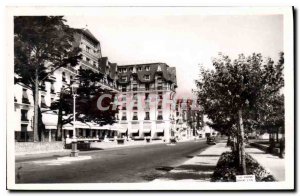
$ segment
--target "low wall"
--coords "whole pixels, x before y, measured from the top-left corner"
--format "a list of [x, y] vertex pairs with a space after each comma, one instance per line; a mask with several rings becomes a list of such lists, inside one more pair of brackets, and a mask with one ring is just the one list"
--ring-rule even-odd
[[33, 154], [47, 152], [63, 151], [64, 149], [64, 142], [58, 141], [59, 142], [54, 141], [56, 142], [15, 142], [15, 152], [17, 155], [20, 154]]
[[[269, 147], [268, 145], [256, 143], [250, 143], [250, 145], [259, 149], [265, 152], [267, 152]], [[273, 151], [274, 156], [275, 155], [279, 155], [280, 153], [280, 149], [278, 148], [274, 148]]]

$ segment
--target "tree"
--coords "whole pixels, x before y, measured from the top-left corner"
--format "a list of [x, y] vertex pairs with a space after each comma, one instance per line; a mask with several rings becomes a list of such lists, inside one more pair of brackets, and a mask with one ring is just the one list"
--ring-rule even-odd
[[238, 58], [232, 61], [228, 56], [222, 55], [220, 53], [219, 57], [213, 59], [213, 70], [201, 69], [200, 79], [196, 81], [197, 90], [196, 91], [200, 103], [204, 109], [204, 113], [212, 120], [212, 126], [224, 134], [234, 137], [238, 143], [236, 150], [240, 158], [240, 162], [243, 174], [246, 174], [245, 154], [244, 145], [244, 136], [245, 128], [249, 130], [253, 127], [258, 120], [259, 114], [263, 111], [267, 112], [264, 107], [265, 100], [276, 95], [283, 86], [283, 53], [280, 53], [280, 60], [276, 65], [273, 60], [268, 57], [265, 62], [261, 54], [253, 54], [250, 56], [246, 57], [242, 54], [238, 56]]
[[77, 65], [78, 62], [81, 57], [79, 47], [73, 45], [74, 41], [74, 30], [64, 23], [67, 21], [65, 21], [62, 16], [18, 16], [14, 18], [14, 60], [15, 72], [18, 77], [15, 78], [15, 82], [31, 90], [33, 94], [34, 102], [34, 123], [33, 127], [34, 137], [34, 141], [42, 140], [38, 136], [41, 131], [39, 127], [38, 119], [41, 118], [39, 110], [39, 92], [42, 82], [48, 80], [50, 75], [56, 70], [62, 67], [73, 66]]
[[[75, 82], [80, 83], [76, 93], [77, 94], [76, 101], [76, 114], [75, 116], [77, 121], [86, 122], [94, 122], [101, 126], [108, 124], [112, 124], [116, 122], [116, 118], [115, 117], [118, 112], [118, 108], [114, 105], [114, 101], [116, 97], [116, 93], [103, 89], [102, 85], [100, 81], [104, 79], [104, 75], [99, 72], [95, 72], [90, 70], [79, 69], [76, 78]], [[60, 93], [60, 98], [51, 105], [51, 110], [58, 110], [58, 118], [57, 130], [56, 140], [62, 140], [62, 129], [64, 124], [71, 123], [72, 125], [73, 119], [73, 100], [71, 84], [63, 89]], [[108, 110], [100, 110], [97, 105], [99, 98], [103, 95], [110, 95], [112, 98], [104, 98], [101, 103], [103, 107], [108, 107]], [[62, 118], [65, 116], [66, 118]]]

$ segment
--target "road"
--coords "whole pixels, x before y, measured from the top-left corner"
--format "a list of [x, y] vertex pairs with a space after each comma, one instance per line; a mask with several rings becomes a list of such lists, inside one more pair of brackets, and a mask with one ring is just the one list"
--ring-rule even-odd
[[53, 162], [54, 158], [45, 158], [30, 160], [26, 159], [16, 161], [16, 183], [95, 183], [99, 182], [103, 183], [114, 182], [146, 182], [162, 176], [171, 169], [181, 164], [188, 159], [202, 151], [209, 146], [203, 141], [196, 141], [180, 142], [175, 145], [157, 144], [134, 147], [127, 147], [114, 149], [110, 149], [86, 152], [81, 152], [79, 157], [87, 157], [91, 159], [86, 160], [67, 162]]

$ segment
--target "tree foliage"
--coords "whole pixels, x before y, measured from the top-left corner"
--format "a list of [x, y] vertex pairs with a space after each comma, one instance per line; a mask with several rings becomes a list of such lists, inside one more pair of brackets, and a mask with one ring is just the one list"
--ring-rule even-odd
[[[283, 68], [284, 62], [283, 53], [280, 53], [280, 58], [277, 64], [270, 58], [263, 60], [262, 54], [256, 54], [246, 57], [242, 54], [236, 59], [232, 61], [228, 56], [221, 55], [213, 59], [213, 70], [206, 70], [201, 67], [200, 79], [196, 81], [196, 91], [200, 103], [203, 108], [205, 113], [212, 121], [211, 126], [224, 134], [228, 134], [231, 130], [230, 128], [236, 123], [238, 110], [242, 108], [245, 128], [250, 130], [250, 127], [266, 124], [282, 123], [283, 107], [283, 95], [279, 94], [284, 84], [283, 75]], [[265, 119], [269, 118], [268, 123]]]
[[39, 91], [43, 82], [49, 80], [49, 76], [56, 70], [62, 67], [72, 66], [76, 66], [81, 57], [79, 47], [74, 47], [74, 30], [64, 23], [66, 22], [62, 16], [16, 16], [14, 19], [14, 57], [15, 79], [15, 83], [19, 84], [32, 91], [34, 100], [34, 124], [33, 128], [34, 134], [34, 142], [42, 139], [37, 137], [40, 135], [43, 128], [42, 121], [37, 119], [41, 119], [39, 104]]
[[[58, 110], [58, 130], [62, 130], [63, 125], [69, 123], [73, 124], [73, 93], [76, 93], [76, 113], [75, 115], [76, 121], [87, 122], [92, 122], [96, 123], [100, 126], [108, 124], [112, 124], [116, 122], [116, 115], [118, 112], [118, 108], [114, 105], [117, 94], [109, 90], [104, 89], [100, 81], [104, 78], [104, 75], [98, 72], [95, 72], [91, 70], [79, 69], [76, 78], [75, 82], [79, 85], [75, 92], [72, 92], [72, 85], [65, 87], [61, 93], [60, 99], [56, 100], [51, 106], [52, 110]], [[101, 101], [101, 105], [109, 108], [106, 110], [99, 110], [101, 109], [97, 106], [99, 98], [104, 95], [110, 95]], [[62, 135], [58, 134], [57, 140], [61, 140]]]
[[245, 175], [246, 173], [245, 155], [244, 144], [244, 133], [252, 131], [257, 128], [265, 128], [269, 129], [280, 126], [283, 127], [284, 119], [283, 95], [279, 94], [284, 85], [283, 73], [284, 59], [283, 53], [280, 53], [279, 61], [276, 63], [270, 58], [263, 59], [262, 54], [254, 54], [247, 57], [241, 53], [237, 59], [231, 60], [228, 56], [220, 54], [218, 57], [213, 59], [213, 69], [210, 70], [201, 68], [200, 79], [196, 81], [198, 100], [203, 108], [205, 113], [212, 122], [210, 126], [218, 131], [229, 136], [235, 137], [238, 144], [235, 150], [239, 154], [241, 167]]

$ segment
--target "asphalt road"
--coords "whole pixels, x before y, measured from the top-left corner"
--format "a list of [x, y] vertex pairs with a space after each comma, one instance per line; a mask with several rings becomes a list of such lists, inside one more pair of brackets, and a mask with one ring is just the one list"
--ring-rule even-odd
[[80, 153], [80, 157], [90, 156], [92, 159], [87, 160], [68, 162], [52, 162], [56, 158], [44, 158], [31, 160], [25, 159], [16, 161], [16, 183], [95, 183], [99, 182], [103, 183], [114, 182], [144, 182], [153, 180], [158, 177], [162, 176], [171, 169], [182, 164], [183, 162], [207, 148], [209, 146], [203, 141], [191, 141], [187, 142], [182, 142], [175, 145], [158, 144], [135, 147], [128, 147], [87, 152]]

